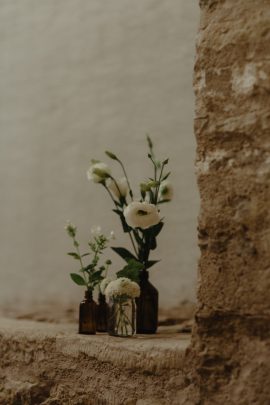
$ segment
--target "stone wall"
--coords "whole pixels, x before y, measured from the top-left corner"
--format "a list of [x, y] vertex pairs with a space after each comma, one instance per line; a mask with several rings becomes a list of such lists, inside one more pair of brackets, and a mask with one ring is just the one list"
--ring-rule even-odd
[[199, 244], [201, 249], [196, 336], [194, 343], [198, 354], [197, 373], [203, 404], [268, 405], [270, 400], [270, 293], [270, 212], [269, 208], [270, 194], [270, 143], [269, 139], [270, 123], [270, 46], [270, 3], [263, 0], [203, 0], [201, 4], [201, 19], [197, 47], [197, 57], [195, 67], [196, 114], [195, 129], [198, 146], [196, 167], [201, 200], [201, 208], [199, 220]]

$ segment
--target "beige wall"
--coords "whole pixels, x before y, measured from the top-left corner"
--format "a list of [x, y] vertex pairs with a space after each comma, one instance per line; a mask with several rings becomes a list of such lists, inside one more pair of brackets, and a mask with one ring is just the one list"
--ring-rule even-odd
[[[79, 288], [71, 283], [68, 275], [74, 264], [64, 253], [71, 248], [63, 229], [67, 218], [78, 224], [82, 238], [88, 238], [90, 225], [103, 224], [107, 230], [114, 229], [118, 237], [117, 246], [124, 243], [117, 220], [110, 211], [111, 203], [101, 188], [87, 182], [85, 173], [91, 157], [103, 159], [105, 148], [114, 151], [126, 161], [133, 181], [138, 182], [145, 176], [150, 167], [145, 156], [145, 132], [151, 133], [159, 153], [165, 157], [170, 156], [175, 186], [175, 200], [163, 210], [167, 224], [160, 237], [157, 257], [162, 258], [161, 264], [152, 269], [151, 279], [160, 290], [162, 306], [176, 305], [184, 299], [194, 300], [197, 257], [196, 228], [198, 201], [194, 172], [195, 141], [192, 128], [193, 110], [192, 76], [195, 37], [199, 12], [196, 0], [147, 0], [141, 1], [109, 0], [2, 0], [0, 4], [0, 115], [1, 129], [0, 162], [1, 202], [0, 263], [0, 305], [24, 305], [47, 300], [74, 303], [82, 294]], [[111, 253], [116, 268], [122, 263]]]

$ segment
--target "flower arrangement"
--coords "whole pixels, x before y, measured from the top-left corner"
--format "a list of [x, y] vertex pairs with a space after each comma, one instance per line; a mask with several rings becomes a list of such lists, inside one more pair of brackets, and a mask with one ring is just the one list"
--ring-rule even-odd
[[[168, 159], [161, 161], [156, 159], [151, 138], [147, 135], [148, 149], [148, 156], [153, 167], [153, 175], [139, 185], [139, 196], [135, 197], [123, 162], [113, 153], [109, 151], [105, 152], [108, 157], [119, 164], [123, 172], [123, 177], [117, 178], [113, 176], [108, 165], [97, 160], [93, 160], [91, 165], [87, 172], [88, 179], [103, 186], [109, 195], [114, 205], [113, 211], [120, 219], [124, 233], [129, 236], [133, 252], [123, 247], [112, 247], [113, 251], [123, 258], [126, 263], [124, 267], [116, 273], [117, 279], [113, 280], [107, 277], [108, 270], [112, 263], [111, 260], [106, 260], [102, 265], [101, 258], [104, 250], [108, 247], [110, 240], [114, 238], [113, 232], [109, 237], [102, 234], [100, 226], [91, 230], [92, 236], [88, 243], [89, 251], [81, 254], [80, 245], [77, 239], [77, 227], [68, 222], [65, 230], [72, 239], [75, 251], [67, 253], [80, 263], [78, 272], [70, 274], [71, 279], [78, 285], [86, 287], [85, 300], [80, 303], [79, 333], [95, 333], [96, 326], [94, 325], [97, 313], [104, 318], [98, 327], [98, 331], [104, 331], [106, 320], [106, 308], [105, 295], [108, 301], [112, 303], [109, 320], [109, 333], [119, 336], [130, 336], [134, 334], [136, 329], [136, 313], [135, 298], [137, 303], [137, 321], [140, 333], [155, 333], [157, 328], [158, 310], [158, 292], [148, 280], [148, 269], [154, 265], [159, 260], [150, 260], [150, 254], [157, 246], [157, 237], [164, 226], [164, 222], [160, 212], [160, 205], [170, 201], [173, 196], [173, 189], [169, 180], [170, 172], [164, 170], [168, 164]], [[92, 296], [93, 291], [99, 285], [99, 299], [98, 312]], [[84, 262], [87, 256], [91, 256], [90, 263], [85, 266]]]
[[113, 153], [109, 151], [105, 152], [108, 157], [118, 163], [123, 171], [124, 177], [116, 178], [111, 174], [111, 170], [108, 165], [97, 160], [93, 160], [87, 174], [88, 179], [103, 186], [108, 193], [114, 205], [113, 211], [119, 216], [124, 232], [128, 234], [133, 248], [133, 252], [121, 247], [113, 247], [111, 248], [129, 264], [132, 259], [134, 265], [136, 261], [142, 263], [145, 270], [153, 266], [158, 261], [154, 260], [150, 260], [150, 252], [158, 247], [156, 239], [163, 227], [164, 223], [160, 213], [159, 205], [171, 201], [173, 194], [173, 189], [171, 184], [168, 179], [170, 172], [164, 172], [168, 163], [168, 159], [161, 161], [156, 159], [151, 138], [147, 135], [147, 139], [149, 151], [148, 156], [153, 166], [153, 177], [149, 177], [146, 181], [142, 182], [139, 189], [140, 197], [135, 199], [125, 167], [122, 161]]

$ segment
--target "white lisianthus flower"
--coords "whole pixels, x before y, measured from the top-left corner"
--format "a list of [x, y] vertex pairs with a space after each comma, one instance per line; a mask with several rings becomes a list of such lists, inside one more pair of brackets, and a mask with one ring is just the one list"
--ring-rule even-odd
[[108, 186], [110, 190], [111, 190], [115, 197], [119, 199], [121, 197], [126, 197], [126, 196], [128, 192], [128, 183], [126, 177], [122, 177], [122, 178], [114, 180], [110, 179], [108, 183]]
[[110, 173], [110, 169], [109, 168], [106, 164], [101, 162], [97, 162], [90, 166], [90, 167], [87, 172], [87, 176], [88, 180], [91, 180], [96, 183], [99, 183], [105, 180], [109, 177]]
[[110, 278], [107, 277], [103, 279], [100, 284], [100, 290], [103, 295], [105, 294], [105, 291], [107, 287], [113, 280]]
[[173, 189], [172, 185], [170, 181], [165, 180], [162, 182], [161, 183], [159, 191], [159, 199], [160, 201], [167, 200], [172, 200], [174, 192]]
[[131, 202], [124, 210], [125, 219], [128, 225], [133, 228], [138, 228], [146, 229], [159, 223], [161, 219], [157, 208], [155, 205], [145, 202]]
[[138, 284], [125, 277], [121, 277], [111, 282], [106, 286], [105, 293], [107, 299], [112, 298], [117, 298], [122, 296], [126, 296], [130, 298], [135, 298], [140, 296], [140, 288]]

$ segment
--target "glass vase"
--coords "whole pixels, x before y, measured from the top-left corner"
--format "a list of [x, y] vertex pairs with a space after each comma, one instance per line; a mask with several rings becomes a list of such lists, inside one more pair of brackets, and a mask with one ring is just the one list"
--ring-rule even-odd
[[92, 291], [87, 290], [86, 292], [85, 290], [85, 296], [84, 300], [80, 303], [79, 312], [79, 334], [96, 334], [96, 306], [97, 306], [94, 300], [93, 299]]
[[107, 332], [107, 327], [108, 309], [108, 305], [106, 302], [105, 295], [104, 295], [100, 292], [98, 297], [97, 314], [97, 331], [100, 332]]
[[122, 337], [128, 337], [136, 335], [136, 304], [134, 299], [127, 297], [118, 297], [116, 298], [111, 298], [109, 301], [108, 331], [109, 335], [117, 336]]
[[142, 270], [140, 274], [140, 281], [139, 283], [141, 291], [140, 297], [136, 298], [137, 310], [137, 333], [142, 334], [155, 334], [157, 330], [158, 326], [158, 291], [149, 281], [149, 274], [147, 270]]

